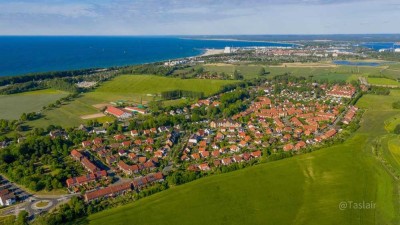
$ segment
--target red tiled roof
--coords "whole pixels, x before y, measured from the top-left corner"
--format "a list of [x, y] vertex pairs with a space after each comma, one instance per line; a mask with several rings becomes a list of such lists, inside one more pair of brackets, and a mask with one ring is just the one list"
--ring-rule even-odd
[[79, 159], [83, 157], [83, 155], [81, 153], [74, 149], [74, 150], [71, 151], [71, 155], [76, 158]]
[[113, 115], [118, 117], [123, 115], [125, 112], [122, 110], [112, 106], [108, 106], [106, 110], [106, 112]]
[[91, 192], [85, 194], [85, 201], [89, 201], [97, 199], [103, 197], [105, 197], [117, 194], [124, 191], [128, 191], [131, 190], [132, 186], [133, 185], [129, 182], [130, 183], [118, 184], [120, 185], [111, 186], [101, 189]]

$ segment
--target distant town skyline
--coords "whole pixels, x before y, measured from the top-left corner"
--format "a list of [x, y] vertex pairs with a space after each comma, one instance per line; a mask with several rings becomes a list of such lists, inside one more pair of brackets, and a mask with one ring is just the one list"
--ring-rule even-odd
[[0, 0], [0, 35], [217, 35], [240, 34], [335, 34], [380, 33], [400, 33], [400, 28], [397, 23], [400, 19], [400, 2], [396, 0], [266, 0], [248, 0], [244, 1], [234, 0], [136, 0], [79, 0], [33, 0], [29, 1], [13, 0]]

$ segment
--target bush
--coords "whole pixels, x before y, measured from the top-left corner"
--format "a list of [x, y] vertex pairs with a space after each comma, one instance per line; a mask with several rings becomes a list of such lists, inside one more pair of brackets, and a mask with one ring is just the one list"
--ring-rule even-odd
[[395, 127], [394, 132], [396, 134], [400, 134], [400, 124], [399, 124]]
[[400, 109], [400, 101], [397, 101], [392, 104], [393, 109]]

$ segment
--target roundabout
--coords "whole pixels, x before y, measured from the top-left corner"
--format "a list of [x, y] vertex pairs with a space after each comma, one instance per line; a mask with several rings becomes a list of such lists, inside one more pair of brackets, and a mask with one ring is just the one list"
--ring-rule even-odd
[[49, 200], [42, 200], [38, 201], [32, 204], [31, 207], [34, 210], [44, 210], [51, 207], [53, 204], [53, 202]]

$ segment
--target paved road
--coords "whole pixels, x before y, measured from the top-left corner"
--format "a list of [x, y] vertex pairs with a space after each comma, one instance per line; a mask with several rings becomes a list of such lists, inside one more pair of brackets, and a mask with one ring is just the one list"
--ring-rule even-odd
[[[28, 212], [33, 217], [36, 215], [49, 211], [54, 208], [61, 203], [67, 202], [71, 198], [79, 194], [54, 195], [34, 195], [24, 190], [14, 183], [9, 181], [5, 177], [0, 176], [0, 188], [8, 189], [10, 191], [14, 193], [17, 198], [18, 203], [7, 207], [3, 210], [2, 215], [18, 215], [20, 211], [24, 210]], [[36, 204], [41, 201], [45, 201], [49, 202], [49, 206], [41, 208], [37, 207], [36, 208]]]

